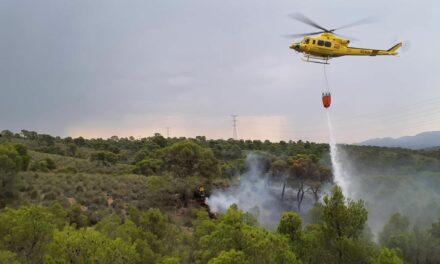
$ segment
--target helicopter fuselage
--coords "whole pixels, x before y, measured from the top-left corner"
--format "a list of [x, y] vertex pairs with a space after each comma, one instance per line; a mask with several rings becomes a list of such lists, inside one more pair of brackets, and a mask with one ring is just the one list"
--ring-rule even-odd
[[373, 49], [364, 48], [348, 47], [350, 41], [346, 39], [340, 38], [330, 33], [324, 33], [319, 36], [315, 38], [311, 37], [306, 37], [299, 43], [295, 43], [290, 46], [290, 48], [295, 50], [295, 51], [303, 53], [305, 57], [310, 56], [316, 59], [316, 58], [326, 60], [336, 57], [347, 56], [369, 56], [392, 55], [398, 55], [397, 51], [402, 45], [402, 43], [399, 43], [387, 50]]

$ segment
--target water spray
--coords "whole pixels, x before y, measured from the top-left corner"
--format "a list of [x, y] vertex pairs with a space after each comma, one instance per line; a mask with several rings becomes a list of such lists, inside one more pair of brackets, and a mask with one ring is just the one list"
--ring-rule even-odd
[[332, 169], [335, 183], [341, 187], [343, 193], [346, 197], [350, 195], [349, 190], [349, 177], [345, 174], [343, 169], [342, 164], [340, 153], [334, 136], [333, 128], [332, 124], [329, 110], [326, 111], [327, 116], [327, 120], [329, 131], [330, 159], [331, 157]]
[[326, 87], [326, 91], [322, 93], [322, 100], [324, 108], [326, 108], [327, 120], [329, 132], [330, 155], [332, 167], [334, 178], [335, 183], [341, 187], [343, 193], [346, 197], [350, 195], [349, 191], [349, 179], [343, 170], [341, 158], [335, 138], [332, 124], [330, 114], [329, 108], [331, 104], [331, 91], [326, 71], [326, 65], [324, 65], [324, 74]]

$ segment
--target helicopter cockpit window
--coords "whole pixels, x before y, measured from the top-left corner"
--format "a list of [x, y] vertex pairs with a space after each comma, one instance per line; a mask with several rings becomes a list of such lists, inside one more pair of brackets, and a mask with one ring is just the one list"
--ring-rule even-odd
[[318, 45], [320, 46], [324, 46], [324, 41], [322, 40], [318, 40]]
[[305, 44], [309, 44], [310, 39], [305, 39]]
[[326, 41], [325, 44], [326, 47], [331, 47], [331, 42]]

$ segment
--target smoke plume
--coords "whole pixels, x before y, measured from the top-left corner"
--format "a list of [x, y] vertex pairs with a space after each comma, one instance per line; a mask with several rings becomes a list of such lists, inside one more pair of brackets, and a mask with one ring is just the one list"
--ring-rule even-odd
[[[273, 179], [264, 169], [261, 160], [262, 157], [255, 154], [249, 154], [246, 161], [248, 170], [244, 174], [239, 176], [235, 185], [224, 191], [220, 190], [214, 191], [209, 198], [207, 202], [212, 212], [225, 212], [231, 205], [236, 204], [242, 210], [253, 214], [261, 225], [269, 229], [273, 229], [278, 225], [281, 214], [285, 211], [294, 211], [296, 207], [296, 203], [293, 197], [296, 190], [286, 187], [284, 200], [280, 200], [283, 186], [283, 181]], [[312, 205], [305, 201], [304, 206], [305, 211]]]
[[[366, 165], [365, 161], [354, 157], [350, 151], [350, 145], [339, 149], [338, 155], [345, 173], [350, 176], [350, 184], [347, 191], [350, 198], [356, 200], [361, 199], [365, 201], [369, 213], [368, 218], [368, 222], [372, 230], [375, 235], [379, 234], [386, 222], [388, 221], [391, 214], [398, 212], [408, 217], [411, 223], [420, 228], [427, 228], [440, 217], [440, 192], [438, 188], [440, 185], [440, 178], [438, 173], [432, 171], [430, 167], [420, 168], [409, 168], [404, 165], [389, 164], [381, 166], [377, 164]], [[360, 149], [356, 149], [356, 151], [368, 151]]]

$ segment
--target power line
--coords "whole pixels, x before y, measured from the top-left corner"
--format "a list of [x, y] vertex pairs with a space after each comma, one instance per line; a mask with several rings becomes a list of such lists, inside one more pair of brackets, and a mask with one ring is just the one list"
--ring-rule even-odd
[[400, 107], [389, 109], [387, 110], [389, 111], [380, 111], [372, 113], [365, 113], [351, 116], [347, 117], [337, 117], [336, 116], [335, 121], [345, 120], [349, 120], [363, 118], [382, 118], [386, 116], [402, 115], [406, 112], [411, 112], [415, 110], [419, 110], [424, 108], [433, 106], [438, 109], [438, 106], [440, 102], [440, 97], [435, 97], [437, 98], [432, 98], [428, 100], [420, 101], [417, 102], [412, 104], [404, 105]]
[[238, 120], [237, 119], [238, 115], [231, 115], [233, 119], [232, 122], [233, 120], [233, 139], [236, 140], [237, 140], [237, 124]]
[[[334, 118], [335, 123], [335, 127], [350, 131], [364, 130], [373, 126], [379, 125], [383, 128], [401, 126], [412, 124], [431, 118], [431, 120], [438, 120], [440, 113], [438, 106], [440, 102], [440, 97], [438, 97], [395, 108], [389, 109], [388, 111], [382, 112], [368, 113], [345, 117]], [[299, 128], [296, 128], [296, 132], [307, 132], [321, 129], [320, 125], [312, 125]]]

